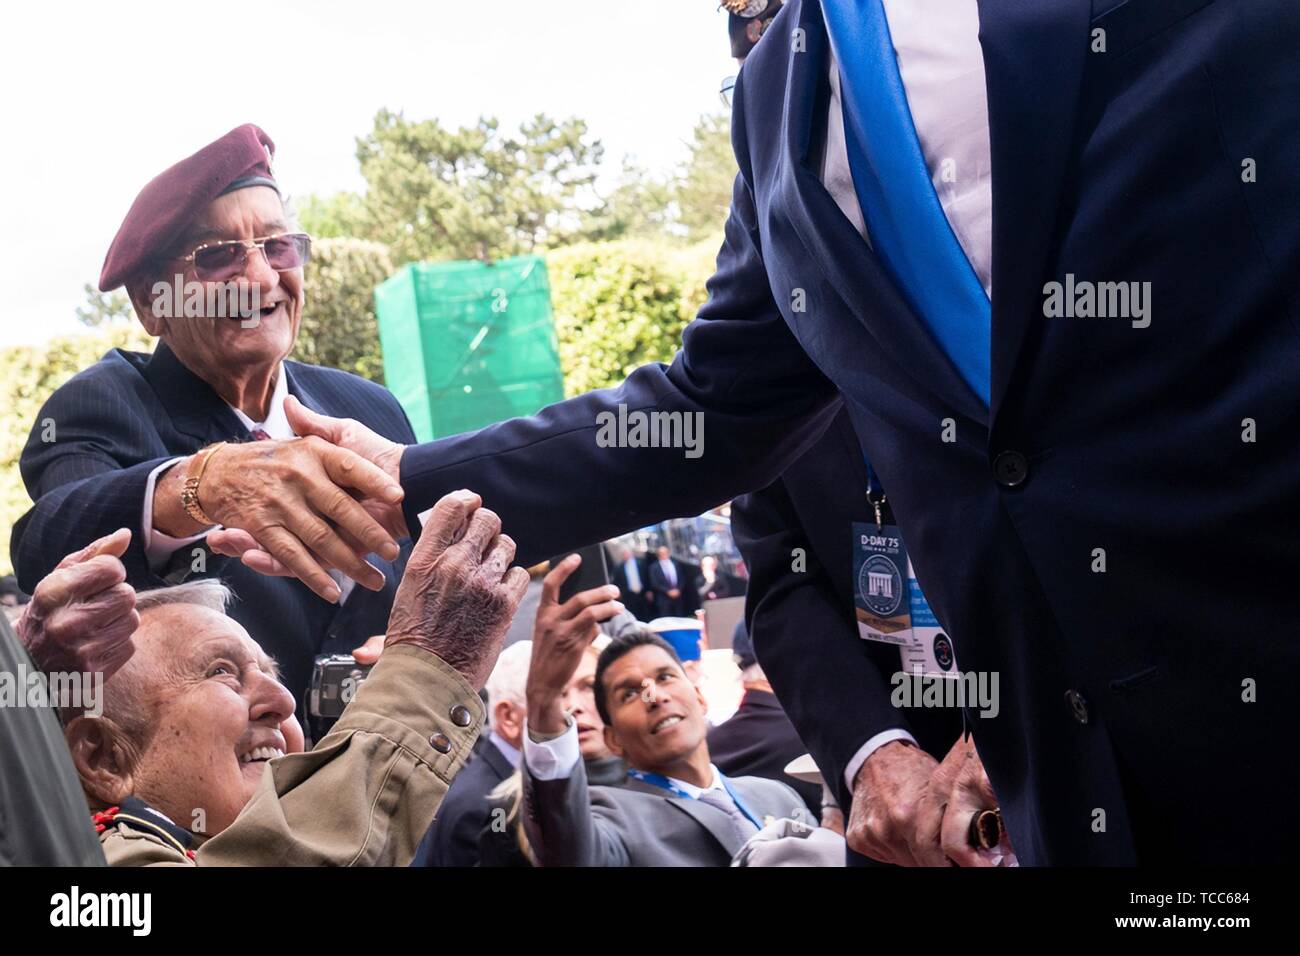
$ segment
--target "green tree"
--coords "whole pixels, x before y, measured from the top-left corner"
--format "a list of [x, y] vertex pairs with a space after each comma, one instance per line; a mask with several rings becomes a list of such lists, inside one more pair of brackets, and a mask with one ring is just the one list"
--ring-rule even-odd
[[344, 191], [325, 196], [309, 195], [293, 202], [299, 223], [299, 227], [317, 239], [348, 237], [364, 237], [370, 234], [371, 229], [363, 197], [355, 193]]
[[613, 242], [576, 244], [547, 253], [547, 262], [566, 396], [620, 383], [634, 368], [647, 362], [670, 361], [680, 345], [681, 333], [705, 299], [704, 283], [711, 270], [712, 247], [674, 247], [661, 241], [638, 239]]
[[327, 238], [316, 241], [305, 274], [306, 302], [293, 357], [303, 362], [343, 369], [381, 383], [384, 379], [374, 300], [374, 288], [393, 273], [392, 263], [386, 247], [379, 243], [353, 238]]
[[505, 133], [495, 118], [481, 118], [475, 126], [449, 130], [435, 120], [413, 121], [385, 109], [376, 116], [372, 132], [358, 141], [357, 156], [368, 188], [364, 198], [367, 223], [365, 237], [386, 243], [396, 265], [416, 260], [499, 258], [563, 244], [581, 231], [581, 209], [592, 201], [594, 178], [604, 150], [598, 141], [589, 141], [586, 124], [577, 118], [558, 122], [540, 113], [514, 133]]
[[83, 288], [86, 298], [85, 304], [76, 308], [76, 315], [79, 321], [89, 327], [96, 328], [115, 322], [132, 321], [135, 317], [133, 308], [125, 291], [120, 289], [105, 293], [100, 292], [97, 287], [90, 283], [84, 283]]
[[733, 184], [738, 171], [730, 138], [730, 123], [728, 114], [703, 115], [695, 126], [690, 144], [690, 157], [683, 166], [674, 190], [678, 220], [692, 242], [719, 235], [726, 220], [731, 200]]
[[618, 184], [597, 206], [584, 212], [580, 241], [606, 241], [634, 238], [661, 238], [670, 236], [674, 227], [675, 209], [672, 183], [667, 177], [655, 175], [640, 165], [625, 160]]

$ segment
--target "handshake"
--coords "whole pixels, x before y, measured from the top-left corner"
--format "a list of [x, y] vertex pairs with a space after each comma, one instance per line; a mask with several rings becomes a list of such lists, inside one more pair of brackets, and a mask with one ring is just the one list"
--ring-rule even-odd
[[211, 446], [168, 470], [157, 483], [153, 501], [154, 528], [173, 537], [196, 535], [218, 524], [206, 537], [212, 552], [241, 559], [249, 568], [268, 575], [297, 577], [323, 599], [337, 603], [342, 592], [330, 572], [338, 571], [370, 590], [380, 590], [386, 582], [383, 573], [365, 558], [372, 553], [392, 561], [399, 553], [398, 541], [410, 535], [402, 508], [404, 493], [400, 483], [400, 465], [405, 446], [380, 436], [356, 421], [319, 415], [289, 395], [283, 408], [298, 439]]

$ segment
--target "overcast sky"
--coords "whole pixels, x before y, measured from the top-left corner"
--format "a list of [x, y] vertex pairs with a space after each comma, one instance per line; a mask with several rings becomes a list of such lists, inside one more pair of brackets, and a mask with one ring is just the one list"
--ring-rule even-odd
[[139, 188], [162, 169], [245, 121], [261, 125], [277, 143], [276, 176], [295, 195], [362, 188], [355, 158], [355, 137], [368, 131], [379, 107], [403, 111], [411, 119], [437, 118], [447, 125], [471, 124], [480, 114], [497, 115], [509, 127], [538, 112], [585, 118], [614, 169], [626, 154], [652, 169], [666, 169], [681, 158], [698, 115], [719, 110], [719, 81], [735, 70], [727, 52], [726, 17], [714, 0], [553, 0], [547, 4], [520, 0], [351, 0], [274, 0], [231, 4], [117, 1], [112, 3], [22, 3], [6, 8], [6, 46], [0, 61], [5, 146], [0, 154], [5, 211], [0, 239], [0, 348], [78, 330], [74, 309], [84, 300], [82, 285], [96, 281], [110, 240]]

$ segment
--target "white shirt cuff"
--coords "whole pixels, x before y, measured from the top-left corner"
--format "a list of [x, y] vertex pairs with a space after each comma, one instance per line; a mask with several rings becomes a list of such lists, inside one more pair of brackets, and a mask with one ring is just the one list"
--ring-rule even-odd
[[144, 495], [141, 523], [142, 537], [147, 561], [150, 571], [156, 573], [164, 567], [175, 552], [202, 539], [210, 532], [221, 526], [215, 525], [195, 535], [182, 538], [175, 538], [154, 529], [152, 519], [155, 488], [158, 477], [164, 472], [185, 458], [178, 457], [160, 465], [151, 472], [148, 478]]
[[888, 743], [900, 740], [908, 742], [915, 746], [919, 746], [913, 736], [905, 730], [898, 728], [894, 728], [879, 733], [868, 739], [856, 753], [846, 766], [844, 777], [848, 791], [852, 793], [854, 789], [854, 781], [860, 768], [875, 750]]
[[552, 780], [569, 778], [581, 757], [576, 724], [571, 716], [566, 716], [567, 724], [566, 730], [559, 736], [541, 742], [533, 740], [526, 725], [523, 740], [524, 762], [529, 773], [537, 780]]

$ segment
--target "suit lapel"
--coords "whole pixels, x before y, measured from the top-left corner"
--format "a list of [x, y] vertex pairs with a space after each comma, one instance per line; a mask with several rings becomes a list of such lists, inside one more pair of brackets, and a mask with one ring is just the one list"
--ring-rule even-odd
[[991, 400], [994, 419], [1007, 389], [1030, 322], [1043, 315], [1042, 284], [1048, 256], [1058, 227], [1059, 195], [1066, 172], [1089, 37], [1089, 4], [1080, 0], [979, 0], [981, 45], [985, 67], [991, 142], [993, 209], [992, 347]]
[[302, 367], [285, 359], [282, 365], [287, 379], [288, 392], [300, 400], [304, 406], [313, 411], [327, 415], [331, 414], [304, 381], [305, 377], [302, 373]]
[[813, 264], [819, 267], [857, 319], [866, 327], [881, 351], [887, 353], [914, 381], [919, 389], [936, 394], [943, 404], [975, 422], [987, 423], [987, 412], [980, 398], [971, 390], [884, 269], [879, 259], [828, 193], [812, 163], [813, 130], [824, 130], [828, 101], [822, 88], [827, 78], [831, 54], [820, 2], [802, 0], [791, 13], [804, 33], [805, 51], [790, 52], [782, 133], [789, 176], [780, 177], [780, 198]]
[[183, 365], [165, 343], [160, 341], [141, 372], [157, 396], [161, 406], [177, 430], [197, 440], [199, 446], [219, 441], [244, 440], [248, 437], [247, 430], [231, 408], [206, 382]]
[[495, 774], [498, 782], [504, 780], [514, 772], [515, 768], [492, 740], [489, 738], [481, 750], [479, 755]]
[[741, 843], [728, 816], [720, 810], [702, 803], [697, 800], [669, 795], [663, 789], [629, 778], [627, 788], [651, 794], [664, 800], [667, 804], [691, 818], [708, 832], [722, 847], [729, 857], [739, 851]]

